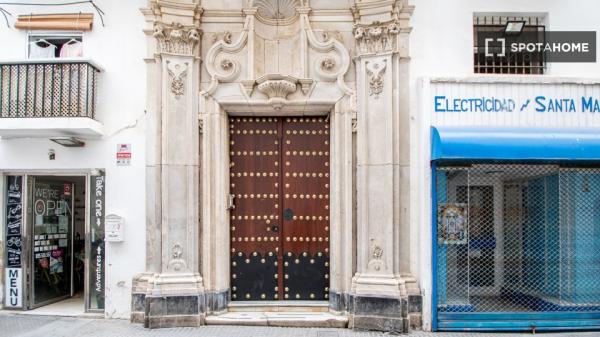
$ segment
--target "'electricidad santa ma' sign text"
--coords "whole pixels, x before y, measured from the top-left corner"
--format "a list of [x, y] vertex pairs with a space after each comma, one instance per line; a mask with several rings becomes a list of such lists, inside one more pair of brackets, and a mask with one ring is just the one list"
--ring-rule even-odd
[[506, 97], [457, 97], [441, 95], [436, 95], [434, 98], [434, 112], [517, 112], [534, 111], [542, 113], [547, 112], [596, 113], [600, 113], [600, 98], [591, 96], [569, 97], [548, 97], [542, 95], [517, 99]]

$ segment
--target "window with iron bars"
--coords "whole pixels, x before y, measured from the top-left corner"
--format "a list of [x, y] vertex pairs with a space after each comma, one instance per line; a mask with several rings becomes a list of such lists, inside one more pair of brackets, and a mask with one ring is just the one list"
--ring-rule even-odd
[[540, 40], [535, 42], [542, 42], [545, 30], [542, 17], [494, 16], [474, 16], [473, 20], [474, 46], [474, 73], [487, 74], [544, 74], [545, 68], [545, 56], [543, 52], [520, 52], [510, 53], [505, 56], [500, 56], [496, 53], [491, 56], [486, 56], [484, 45], [479, 45], [479, 35], [489, 32], [503, 32], [505, 28], [507, 21], [526, 21], [522, 32], [539, 32]]

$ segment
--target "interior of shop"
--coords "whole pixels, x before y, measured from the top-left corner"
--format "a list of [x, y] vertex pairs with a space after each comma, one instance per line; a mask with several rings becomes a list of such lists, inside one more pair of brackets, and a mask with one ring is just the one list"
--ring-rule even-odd
[[436, 173], [437, 225], [437, 276], [438, 310], [442, 312], [520, 312], [543, 311], [596, 311], [600, 309], [600, 284], [596, 280], [600, 269], [594, 259], [600, 249], [600, 169], [565, 167], [554, 165], [516, 165], [494, 164], [463, 167], [440, 167]]
[[85, 251], [85, 207], [86, 203], [85, 184], [85, 177], [81, 176], [66, 177], [62, 176], [30, 176], [30, 188], [31, 193], [27, 201], [31, 203], [28, 225], [30, 229], [31, 265], [32, 284], [28, 285], [31, 293], [29, 307], [34, 310], [28, 311], [33, 314], [49, 314], [76, 315], [85, 313], [84, 294], [86, 256]]

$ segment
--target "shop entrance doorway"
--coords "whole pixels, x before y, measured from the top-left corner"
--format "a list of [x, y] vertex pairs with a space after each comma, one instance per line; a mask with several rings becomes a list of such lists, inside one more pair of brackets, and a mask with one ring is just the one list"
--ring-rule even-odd
[[105, 176], [101, 170], [92, 175], [84, 173], [77, 175], [47, 175], [15, 173], [5, 175], [1, 181], [4, 188], [2, 195], [4, 207], [2, 222], [4, 229], [4, 308], [19, 310], [30, 310], [34, 313], [72, 316], [90, 312], [104, 312], [104, 260]]
[[230, 121], [230, 192], [233, 199], [231, 214], [231, 295], [233, 300], [257, 301], [264, 300], [323, 300], [328, 297], [329, 277], [329, 126], [325, 117], [231, 117]]
[[73, 305], [80, 305], [83, 312], [84, 304], [85, 246], [85, 177], [64, 177], [36, 176], [30, 178], [28, 187], [31, 192], [27, 201], [32, 206], [28, 208], [29, 244], [31, 248], [29, 273], [30, 277], [29, 288], [30, 286], [29, 308], [36, 308], [69, 298], [74, 297]]

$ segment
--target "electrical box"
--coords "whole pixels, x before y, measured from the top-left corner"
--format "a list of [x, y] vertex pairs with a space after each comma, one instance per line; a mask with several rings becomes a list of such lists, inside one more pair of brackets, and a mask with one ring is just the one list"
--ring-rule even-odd
[[113, 214], [108, 214], [105, 219], [105, 240], [109, 242], [120, 242], [124, 240], [124, 218], [120, 216]]

